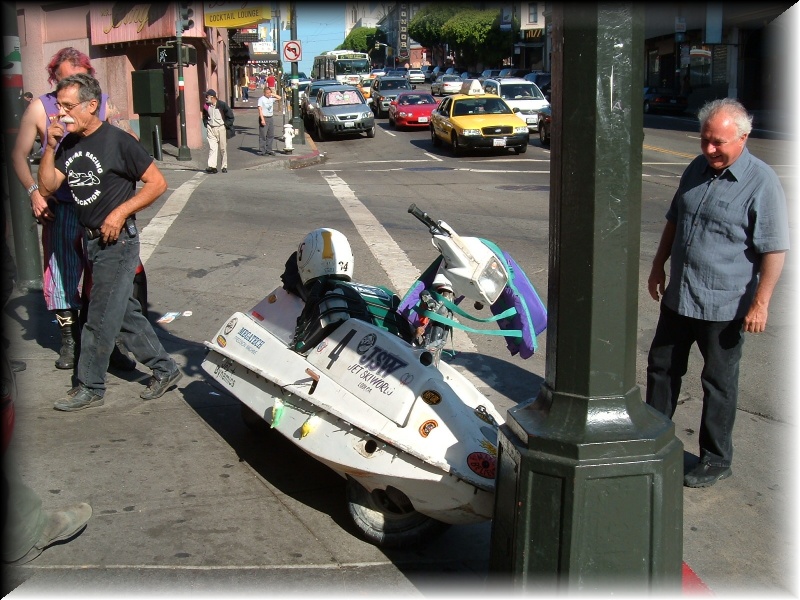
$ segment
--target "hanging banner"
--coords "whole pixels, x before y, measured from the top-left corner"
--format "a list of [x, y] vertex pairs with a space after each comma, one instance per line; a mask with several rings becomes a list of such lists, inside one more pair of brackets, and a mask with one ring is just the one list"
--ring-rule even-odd
[[251, 25], [256, 25], [261, 22], [271, 20], [272, 16], [270, 3], [240, 1], [203, 2], [204, 18], [205, 27], [232, 28], [239, 28]]

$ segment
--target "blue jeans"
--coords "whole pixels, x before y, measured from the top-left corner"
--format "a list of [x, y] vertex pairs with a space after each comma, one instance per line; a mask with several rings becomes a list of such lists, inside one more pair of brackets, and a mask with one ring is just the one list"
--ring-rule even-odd
[[689, 354], [692, 345], [696, 342], [704, 360], [701, 381], [703, 389], [703, 404], [699, 436], [700, 461], [716, 467], [727, 467], [731, 465], [733, 452], [732, 435], [737, 406], [739, 370], [743, 341], [743, 319], [719, 322], [699, 320], [683, 316], [662, 305], [659, 320], [648, 358], [646, 403], [671, 419], [675, 412], [683, 378], [687, 370]]
[[142, 313], [141, 305], [133, 295], [133, 278], [139, 262], [140, 241], [138, 234], [131, 238], [124, 227], [117, 242], [105, 245], [100, 238], [87, 241], [87, 253], [92, 265], [92, 275], [93, 279], [87, 320], [81, 335], [81, 350], [77, 370], [77, 378], [80, 385], [101, 396], [105, 393], [105, 376], [117, 334], [127, 348], [139, 362], [147, 366], [160, 378], [173, 373], [177, 368], [175, 361], [167, 354], [148, 319]]

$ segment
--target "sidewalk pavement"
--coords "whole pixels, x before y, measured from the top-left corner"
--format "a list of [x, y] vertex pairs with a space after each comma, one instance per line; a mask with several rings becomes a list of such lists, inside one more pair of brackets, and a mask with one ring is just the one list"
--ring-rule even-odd
[[[233, 106], [235, 118], [234, 125], [235, 136], [227, 140], [228, 163], [229, 174], [218, 173], [222, 177], [230, 175], [232, 171], [243, 169], [263, 170], [278, 169], [296, 169], [320, 163], [325, 159], [310, 136], [306, 131], [302, 137], [295, 135], [290, 152], [286, 150], [283, 124], [291, 122], [291, 112], [274, 115], [275, 125], [274, 156], [259, 156], [257, 99], [251, 94], [250, 102], [245, 105]], [[179, 148], [172, 142], [162, 142], [162, 157], [155, 162], [160, 169], [181, 169], [204, 170], [207, 166], [208, 144], [204, 142], [204, 148], [189, 148], [190, 160], [179, 160]]]

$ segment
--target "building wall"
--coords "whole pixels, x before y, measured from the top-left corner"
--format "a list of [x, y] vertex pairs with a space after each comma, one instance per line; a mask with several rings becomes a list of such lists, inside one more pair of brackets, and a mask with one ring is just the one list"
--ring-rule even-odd
[[[51, 4], [19, 3], [17, 7], [17, 21], [22, 64], [24, 89], [37, 96], [51, 91], [54, 86], [48, 83], [46, 66], [61, 48], [72, 46], [89, 56], [103, 91], [108, 93], [122, 120], [127, 121], [135, 132], [139, 133], [139, 115], [134, 112], [131, 73], [137, 70], [163, 68], [157, 61], [157, 48], [175, 39], [176, 3], [130, 4], [88, 2]], [[232, 89], [228, 64], [227, 29], [204, 28], [202, 9], [196, 2], [193, 28], [185, 32], [183, 41], [196, 47], [198, 65], [183, 67], [187, 146], [196, 149], [203, 148], [205, 137], [201, 115], [203, 92], [213, 86], [222, 100], [229, 101]], [[167, 109], [162, 116], [162, 136], [164, 140], [179, 139], [178, 81], [176, 68], [165, 68], [164, 72]]]

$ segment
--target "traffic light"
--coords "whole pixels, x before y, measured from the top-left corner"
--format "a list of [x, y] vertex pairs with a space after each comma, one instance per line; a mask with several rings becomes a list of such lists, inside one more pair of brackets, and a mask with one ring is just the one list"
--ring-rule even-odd
[[179, 27], [181, 32], [191, 29], [194, 25], [194, 22], [192, 18], [194, 15], [194, 10], [190, 6], [189, 2], [181, 1], [179, 8]]
[[[173, 65], [178, 63], [177, 47], [172, 45], [157, 47], [157, 61], [162, 64], [169, 65]], [[197, 64], [197, 50], [193, 45], [182, 44], [181, 48], [184, 65], [192, 65]]]

